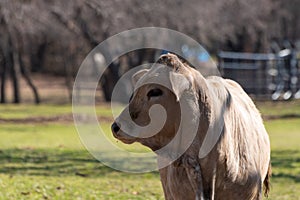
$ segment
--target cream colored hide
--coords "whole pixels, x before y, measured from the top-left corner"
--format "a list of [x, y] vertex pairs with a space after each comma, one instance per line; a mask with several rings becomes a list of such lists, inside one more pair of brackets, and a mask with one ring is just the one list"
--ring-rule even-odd
[[[149, 70], [143, 70], [136, 73], [132, 80], [135, 85], [135, 90], [128, 106], [116, 120], [112, 127], [114, 136], [125, 143], [139, 142], [149, 147], [158, 154], [158, 163], [160, 175], [165, 197], [168, 200], [209, 199], [224, 200], [239, 200], [262, 199], [262, 187], [265, 186], [265, 195], [269, 192], [270, 160], [270, 147], [269, 138], [260, 115], [253, 102], [236, 82], [218, 77], [212, 77], [204, 78], [200, 73], [172, 54], [167, 54], [160, 57], [157, 63]], [[155, 109], [150, 110], [152, 106], [162, 106], [165, 111], [155, 115]], [[167, 164], [167, 160], [177, 159]], [[131, 120], [125, 115], [130, 115]]]

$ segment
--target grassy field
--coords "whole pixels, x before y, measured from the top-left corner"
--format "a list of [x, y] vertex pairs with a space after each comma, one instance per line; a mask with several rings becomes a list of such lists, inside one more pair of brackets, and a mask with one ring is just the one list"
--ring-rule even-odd
[[[140, 174], [131, 174], [117, 171], [103, 165], [92, 157], [85, 149], [81, 143], [72, 121], [72, 110], [70, 105], [42, 105], [38, 106], [24, 105], [1, 105], [0, 111], [0, 199], [109, 199], [164, 199], [159, 179], [159, 174], [156, 172]], [[285, 103], [257, 103], [263, 115], [266, 119], [265, 124], [271, 139], [273, 172], [271, 193], [269, 199], [279, 200], [286, 199], [300, 199], [300, 101]], [[97, 106], [97, 112], [100, 117], [104, 116], [109, 119], [110, 113], [108, 105]], [[109, 133], [109, 120], [105, 120], [105, 131]]]

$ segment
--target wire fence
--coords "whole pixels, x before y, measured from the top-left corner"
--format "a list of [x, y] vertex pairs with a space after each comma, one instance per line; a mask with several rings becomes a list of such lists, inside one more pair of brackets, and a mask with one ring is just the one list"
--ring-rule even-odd
[[300, 51], [292, 48], [286, 48], [275, 53], [269, 53], [265, 54], [259, 53], [242, 53], [221, 51], [218, 55], [218, 66], [222, 76], [236, 81], [243, 87], [246, 92], [255, 98], [278, 100], [300, 99]]

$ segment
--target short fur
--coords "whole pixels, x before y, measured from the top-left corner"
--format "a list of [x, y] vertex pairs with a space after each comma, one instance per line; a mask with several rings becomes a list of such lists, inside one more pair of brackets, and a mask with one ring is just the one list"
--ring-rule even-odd
[[[262, 119], [259, 112], [250, 98], [236, 82], [218, 77], [212, 77], [204, 78], [199, 72], [192, 68], [172, 54], [168, 54], [162, 56], [157, 63], [168, 65], [172, 72], [182, 76], [189, 80], [190, 86], [183, 91], [183, 94], [175, 94], [161, 88], [164, 92], [164, 96], [160, 97], [165, 99], [158, 99], [153, 102], [147, 100], [145, 96], [153, 84], [140, 87], [135, 92], [132, 100], [129, 105], [130, 114], [135, 113], [134, 121], [138, 124], [147, 124], [149, 118], [147, 114], [148, 110], [154, 103], [158, 103], [162, 105], [166, 108], [168, 116], [165, 126], [159, 133], [152, 137], [148, 138], [135, 138], [126, 134], [121, 131], [114, 133], [114, 136], [126, 143], [139, 142], [149, 147], [155, 151], [166, 145], [174, 136], [179, 128], [180, 118], [178, 110], [178, 99], [189, 98], [188, 101], [194, 101], [193, 113], [199, 113], [200, 119], [197, 134], [191, 145], [184, 153], [181, 157], [171, 164], [159, 170], [166, 200], [177, 199], [234, 199], [261, 199], [263, 184], [265, 189], [265, 194], [267, 197], [270, 187], [269, 179], [271, 174], [269, 137], [264, 127]], [[203, 142], [206, 138], [206, 134], [218, 134], [216, 130], [220, 130], [220, 136], [213, 147], [208, 153], [202, 153]], [[155, 65], [148, 71], [144, 71], [144, 75], [139, 74], [140, 78], [137, 84], [146, 80], [155, 69]], [[216, 110], [221, 110], [221, 115], [216, 115]], [[119, 119], [118, 123], [128, 123]], [[167, 73], [163, 71], [157, 73]]]

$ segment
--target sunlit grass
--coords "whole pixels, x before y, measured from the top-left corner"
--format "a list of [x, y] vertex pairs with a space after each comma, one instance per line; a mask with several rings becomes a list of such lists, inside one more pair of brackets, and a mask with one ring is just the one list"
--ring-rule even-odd
[[[0, 199], [118, 199], [164, 199], [158, 173], [131, 174], [117, 171], [102, 164], [93, 157], [84, 147], [72, 121], [67, 122], [35, 123], [18, 124], [14, 123], [0, 123]], [[265, 125], [270, 136], [271, 141], [273, 170], [272, 187], [269, 199], [279, 200], [284, 199], [299, 199], [300, 193], [300, 118], [295, 117], [265, 121]], [[11, 119], [43, 116], [48, 117], [60, 115], [72, 115], [72, 105], [42, 105], [38, 106], [30, 105], [0, 105], [0, 118]], [[150, 151], [138, 144], [126, 145], [113, 138], [110, 131], [110, 125], [112, 121], [110, 105], [97, 105], [96, 110], [105, 136], [113, 144], [120, 148], [135, 152], [145, 152]], [[281, 103], [277, 104], [269, 103], [258, 103], [263, 115], [270, 115], [279, 116], [299, 113], [299, 102], [290, 102], [290, 105]], [[104, 115], [105, 120], [100, 121]]]
[[[6, 104], [4, 105], [0, 105], [0, 119], [18, 119], [38, 117], [47, 117], [63, 115], [71, 115], [73, 110], [72, 109], [72, 105], [70, 104], [54, 105], [47, 105], [43, 104], [41, 105], [21, 104]], [[113, 112], [110, 104], [105, 104], [103, 105], [97, 105], [94, 107], [90, 106], [86, 106], [76, 107], [76, 110], [80, 112], [86, 112], [90, 110], [97, 113], [97, 115], [104, 117], [113, 117], [112, 113], [116, 113], [116, 114], [120, 113], [120, 112], [124, 106], [125, 105], [117, 105], [113, 106]]]
[[13, 118], [16, 119], [24, 118], [42, 116], [52, 116], [66, 114], [71, 114], [72, 110], [71, 105], [68, 104], [64, 105], [40, 105], [22, 104], [18, 105], [12, 104], [6, 104], [4, 105], [0, 105], [0, 118], [11, 119]]
[[277, 101], [271, 102], [273, 101], [261, 102], [256, 102], [256, 104], [258, 108], [264, 116], [276, 116], [287, 117], [291, 116], [300, 117], [300, 100], [296, 100], [292, 101]]

